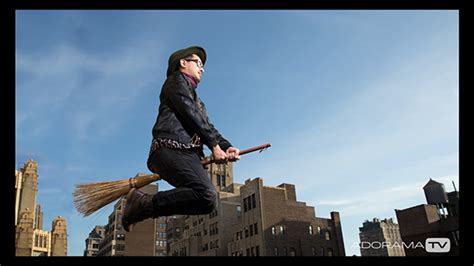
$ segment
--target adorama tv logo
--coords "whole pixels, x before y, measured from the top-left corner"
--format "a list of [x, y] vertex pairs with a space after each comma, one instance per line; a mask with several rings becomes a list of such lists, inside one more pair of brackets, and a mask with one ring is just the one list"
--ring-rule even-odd
[[450, 239], [448, 238], [427, 238], [425, 242], [425, 250], [430, 253], [446, 253], [450, 251]]

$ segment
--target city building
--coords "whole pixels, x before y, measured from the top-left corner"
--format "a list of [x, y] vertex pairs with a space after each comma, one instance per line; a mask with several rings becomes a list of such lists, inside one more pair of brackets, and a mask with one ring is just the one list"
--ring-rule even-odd
[[218, 200], [216, 209], [208, 215], [196, 215], [172, 216], [168, 221], [168, 242], [169, 246], [168, 255], [173, 256], [345, 256], [339, 212], [331, 212], [331, 219], [316, 217], [314, 207], [306, 206], [306, 202], [297, 202], [295, 186], [291, 184], [282, 184], [276, 187], [264, 186], [262, 178], [249, 179], [243, 184], [233, 183], [232, 163], [218, 165], [214, 164], [210, 165], [208, 169], [211, 180], [218, 192]]
[[[401, 237], [405, 245], [410, 247], [405, 249], [406, 256], [434, 256], [459, 255], [459, 194], [456, 190], [449, 193], [445, 193], [445, 188], [443, 184], [430, 179], [428, 183], [423, 187], [426, 199], [428, 204], [423, 204], [400, 210], [395, 210], [399, 224]], [[449, 240], [449, 246], [445, 242], [439, 243], [444, 249], [433, 252], [428, 243], [429, 238], [444, 238]]]
[[403, 244], [400, 235], [399, 225], [393, 222], [393, 218], [381, 220], [375, 218], [371, 221], [366, 220], [361, 228], [359, 226], [359, 230], [361, 256], [405, 256]]
[[54, 219], [52, 223], [52, 231], [43, 230], [43, 213], [41, 205], [37, 204], [36, 199], [38, 188], [38, 166], [36, 161], [32, 160], [28, 160], [23, 167], [15, 171], [15, 244], [16, 256], [67, 256], [67, 228], [66, 221], [63, 217], [59, 216]]
[[233, 241], [228, 244], [228, 255], [235, 256], [345, 256], [340, 217], [338, 212], [331, 212], [331, 219], [316, 217], [314, 207], [308, 206], [303, 202], [297, 202], [295, 185], [284, 183], [276, 187], [264, 186], [262, 178], [256, 178], [252, 180], [246, 180], [244, 185], [240, 187], [240, 205], [241, 214], [237, 224], [233, 225]]
[[84, 251], [84, 256], [97, 256], [99, 250], [99, 246], [100, 242], [104, 239], [105, 231], [105, 230], [104, 226], [100, 226], [98, 225], [90, 232], [88, 238], [85, 240], [86, 248]]

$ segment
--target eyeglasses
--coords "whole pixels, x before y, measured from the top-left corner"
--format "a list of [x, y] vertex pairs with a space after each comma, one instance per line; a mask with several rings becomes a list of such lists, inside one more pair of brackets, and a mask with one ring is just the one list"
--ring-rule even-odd
[[193, 61], [197, 64], [198, 68], [204, 69], [203, 68], [203, 62], [202, 64], [201, 60], [197, 59], [185, 59], [185, 61]]

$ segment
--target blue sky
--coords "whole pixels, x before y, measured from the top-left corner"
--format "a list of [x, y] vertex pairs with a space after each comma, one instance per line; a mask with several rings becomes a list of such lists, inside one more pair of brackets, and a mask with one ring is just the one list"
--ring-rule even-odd
[[[85, 238], [96, 224], [106, 224], [111, 208], [107, 207], [92, 216], [84, 218], [73, 209], [72, 194], [75, 184], [128, 178], [139, 172], [147, 172], [146, 160], [159, 102], [158, 96], [165, 77], [168, 57], [175, 50], [193, 45], [205, 46], [208, 54], [204, 77], [197, 91], [205, 103], [211, 120], [224, 136], [241, 149], [269, 142], [273, 145], [266, 153], [245, 155], [234, 167], [235, 182], [243, 183], [246, 178], [263, 177], [265, 185], [275, 186], [284, 182], [296, 184], [297, 199], [315, 207], [317, 217], [329, 218], [331, 211], [340, 211], [347, 255], [358, 254], [358, 228], [366, 219], [395, 217], [395, 210], [425, 203], [422, 187], [430, 177], [445, 184], [448, 191], [453, 191], [452, 181], [459, 187], [459, 12], [454, 10], [371, 10], [259, 11], [255, 10], [177, 11], [170, 10], [100, 11], [16, 11], [16, 168], [29, 159], [38, 160], [39, 188], [37, 200], [44, 208], [44, 229], [50, 230], [52, 219], [60, 214], [68, 220], [68, 255], [82, 256]], [[172, 188], [160, 180], [160, 190]]]

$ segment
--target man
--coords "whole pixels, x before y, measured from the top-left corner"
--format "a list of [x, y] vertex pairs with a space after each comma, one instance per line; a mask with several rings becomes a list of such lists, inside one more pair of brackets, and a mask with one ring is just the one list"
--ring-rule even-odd
[[202, 77], [206, 60], [206, 51], [202, 47], [194, 46], [173, 52], [168, 61], [167, 78], [161, 90], [159, 112], [152, 131], [153, 138], [147, 163], [149, 169], [176, 188], [151, 195], [146, 194], [136, 189], [132, 189], [127, 196], [127, 201], [122, 220], [125, 231], [129, 231], [131, 225], [146, 219], [177, 214], [187, 214], [191, 215], [206, 214], [212, 212], [216, 205], [217, 193], [201, 161], [204, 156], [203, 149], [203, 144], [209, 148], [216, 163], [222, 163], [239, 160], [239, 150], [231, 145], [215, 128], [210, 122], [204, 105], [196, 93], [196, 89]]

